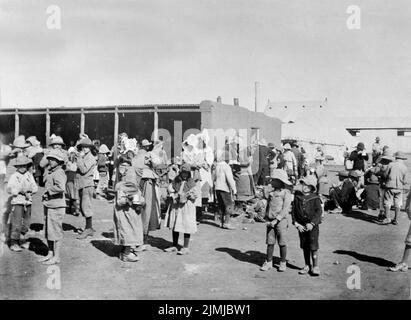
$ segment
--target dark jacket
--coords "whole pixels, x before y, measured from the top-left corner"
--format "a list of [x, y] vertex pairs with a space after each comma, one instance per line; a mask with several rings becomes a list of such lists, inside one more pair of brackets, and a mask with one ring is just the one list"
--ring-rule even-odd
[[302, 225], [309, 223], [316, 225], [320, 224], [321, 222], [322, 209], [320, 197], [316, 194], [312, 193], [305, 195], [300, 191], [295, 191], [295, 195], [292, 210], [292, 217], [293, 223], [296, 222]]
[[365, 170], [365, 161], [368, 161], [369, 157], [367, 153], [364, 157], [361, 152], [360, 154], [358, 151], [359, 150], [353, 150], [350, 155], [349, 160], [353, 161], [353, 170], [360, 170], [364, 172]]
[[356, 193], [355, 188], [350, 179], [345, 179], [341, 188], [341, 190], [340, 197], [343, 204], [348, 204], [352, 205], [356, 203], [357, 201]]
[[380, 189], [378, 184], [370, 184], [365, 186], [365, 190], [363, 192], [361, 196], [365, 201], [365, 205], [366, 207], [374, 210], [379, 208], [380, 202]]

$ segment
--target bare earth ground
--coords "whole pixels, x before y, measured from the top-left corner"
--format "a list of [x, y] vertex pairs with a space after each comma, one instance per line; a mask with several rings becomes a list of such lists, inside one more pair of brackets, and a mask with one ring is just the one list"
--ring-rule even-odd
[[[191, 253], [185, 257], [161, 251], [171, 244], [171, 231], [165, 228], [151, 234], [152, 250], [141, 254], [141, 260], [136, 263], [123, 263], [117, 258], [118, 248], [112, 244], [112, 205], [104, 201], [94, 200], [95, 210], [94, 227], [98, 231], [94, 239], [83, 241], [77, 240], [74, 230], [84, 226], [84, 219], [66, 215], [64, 224], [65, 236], [62, 252], [61, 275], [61, 290], [49, 290], [46, 284], [51, 270], [37, 262], [39, 256], [35, 252], [44, 254], [41, 231], [43, 213], [39, 199], [42, 189], [35, 201], [32, 220], [33, 238], [30, 250], [20, 253], [13, 253], [5, 246], [0, 261], [0, 299], [410, 299], [410, 272], [391, 273], [385, 269], [400, 259], [404, 245], [404, 240], [409, 224], [406, 214], [402, 211], [399, 226], [381, 226], [373, 222], [377, 212], [355, 212], [350, 216], [328, 214], [320, 229], [320, 265], [322, 274], [319, 278], [298, 275], [298, 268], [304, 266], [296, 229], [290, 225], [288, 235], [289, 240], [288, 251], [289, 267], [284, 274], [275, 269], [265, 272], [258, 271], [265, 258], [265, 227], [263, 223], [247, 224], [237, 221], [238, 230], [228, 231], [216, 227], [211, 215], [201, 224], [190, 245]], [[359, 265], [361, 272], [361, 290], [351, 290], [347, 288], [347, 267], [353, 264]], [[278, 256], [278, 247], [274, 255]]]

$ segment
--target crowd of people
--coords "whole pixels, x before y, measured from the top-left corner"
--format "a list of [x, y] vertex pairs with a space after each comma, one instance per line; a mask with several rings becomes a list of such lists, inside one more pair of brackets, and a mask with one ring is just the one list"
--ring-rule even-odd
[[[290, 219], [298, 232], [305, 265], [298, 273], [320, 275], [318, 258], [319, 242], [319, 228], [325, 212], [351, 214], [353, 209], [379, 210], [378, 219], [382, 225], [397, 224], [405, 190], [409, 189], [408, 170], [404, 163], [406, 157], [400, 150], [393, 154], [388, 146], [381, 147], [379, 137], [372, 146], [371, 161], [363, 143], [358, 143], [356, 149], [346, 155], [345, 170], [338, 172], [338, 182], [332, 183], [325, 165], [327, 160], [321, 145], [316, 149], [315, 163], [307, 164], [304, 149], [294, 142], [276, 146], [262, 139], [250, 147], [238, 136], [226, 141], [224, 147], [213, 151], [206, 131], [196, 135], [191, 134], [182, 142], [182, 153], [171, 160], [165, 151], [163, 141], [136, 140], [123, 133], [119, 135], [118, 145], [110, 149], [98, 140], [93, 141], [85, 134], [80, 134], [77, 143], [66, 150], [61, 136], [51, 135], [47, 148], [43, 149], [36, 137], [18, 136], [11, 146], [0, 144], [0, 191], [3, 241], [7, 241], [12, 252], [19, 252], [30, 247], [27, 234], [30, 228], [33, 195], [39, 191], [39, 186], [45, 188], [41, 198], [44, 209], [44, 235], [48, 249], [48, 254], [38, 261], [47, 265], [59, 263], [63, 234], [62, 226], [65, 214], [83, 217], [85, 225], [78, 237], [79, 241], [93, 236], [96, 232], [93, 226], [93, 201], [105, 201], [112, 203], [115, 243], [121, 247], [120, 259], [125, 262], [139, 261], [140, 253], [150, 248], [149, 233], [160, 229], [162, 223], [171, 230], [172, 245], [164, 251], [185, 255], [189, 253], [190, 237], [196, 232], [205, 212], [213, 212], [222, 229], [231, 230], [236, 228], [232, 217], [245, 215], [254, 221], [266, 224], [267, 257], [260, 269], [265, 272], [273, 267], [274, 245], [278, 244], [280, 251], [280, 264], [277, 271], [286, 271], [288, 223]], [[411, 229], [407, 236], [403, 259], [391, 271], [408, 270], [407, 262], [411, 249]], [[411, 210], [408, 197], [406, 209], [411, 220]], [[179, 233], [183, 234], [183, 246], [179, 245]], [[390, 215], [394, 205], [394, 218]]]

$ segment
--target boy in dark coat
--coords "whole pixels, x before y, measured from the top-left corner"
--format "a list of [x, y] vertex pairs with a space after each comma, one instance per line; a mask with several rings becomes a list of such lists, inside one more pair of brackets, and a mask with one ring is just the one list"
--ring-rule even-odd
[[366, 185], [364, 190], [361, 195], [361, 198], [364, 200], [362, 208], [363, 210], [367, 210], [370, 209], [375, 210], [379, 208], [380, 200], [380, 194], [379, 181], [377, 176], [373, 174], [368, 180], [368, 184]]
[[[321, 222], [322, 210], [320, 197], [316, 193], [316, 179], [312, 176], [307, 176], [303, 179], [299, 181], [302, 185], [301, 191], [296, 190], [292, 211], [292, 217], [293, 225], [298, 229], [300, 240], [300, 246], [303, 251], [305, 263], [305, 266], [299, 272], [299, 274], [306, 274], [310, 272], [315, 276], [320, 276], [320, 270], [318, 264], [319, 234], [319, 225]], [[312, 260], [312, 269], [311, 266], [311, 258]]]

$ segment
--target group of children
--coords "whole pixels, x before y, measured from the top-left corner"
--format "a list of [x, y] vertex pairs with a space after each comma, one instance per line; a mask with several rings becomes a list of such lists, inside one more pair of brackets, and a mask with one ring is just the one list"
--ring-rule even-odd
[[[332, 209], [336, 212], [349, 212], [362, 198], [363, 208], [375, 209], [383, 205], [385, 214], [381, 222], [388, 220], [395, 225], [398, 214], [401, 192], [405, 185], [407, 170], [403, 163], [405, 156], [399, 152], [395, 156], [383, 155], [377, 165], [365, 173], [369, 175], [364, 182], [363, 174], [357, 170], [339, 172], [339, 183], [330, 186], [322, 155], [317, 156], [314, 167], [296, 182], [291, 181], [285, 169], [272, 169], [268, 186], [258, 186], [256, 199], [250, 201], [247, 210], [255, 220], [266, 223], [267, 256], [260, 270], [267, 271], [273, 267], [274, 245], [278, 244], [280, 252], [280, 264], [277, 271], [286, 271], [287, 251], [287, 235], [290, 217], [299, 235], [305, 266], [298, 273], [318, 276], [320, 272], [318, 261], [319, 231], [324, 209]], [[97, 170], [99, 178], [96, 194], [103, 195], [107, 192], [108, 180], [109, 149], [103, 144], [93, 155], [94, 144], [87, 136], [82, 136], [76, 146], [67, 151], [63, 150], [64, 143], [61, 137], [53, 137], [40, 165], [44, 170], [45, 191], [42, 197], [45, 219], [45, 236], [49, 250], [48, 254], [39, 260], [46, 265], [59, 263], [63, 233], [62, 224], [68, 201], [69, 209], [73, 206], [75, 215], [84, 215], [87, 224], [78, 238], [83, 239], [93, 236], [92, 218], [93, 214], [92, 201], [95, 190], [95, 178]], [[141, 155], [125, 152], [116, 161], [115, 201], [113, 218], [115, 241], [121, 247], [120, 260], [134, 263], [140, 259], [138, 253], [145, 250], [149, 230], [156, 230], [159, 226], [158, 176], [155, 172], [149, 147], [151, 143], [145, 140]], [[170, 175], [167, 191], [168, 200], [164, 224], [172, 230], [172, 245], [164, 251], [185, 255], [189, 253], [190, 236], [197, 231], [197, 201], [201, 194], [200, 185], [196, 176], [197, 167], [183, 161], [177, 165]], [[26, 237], [30, 224], [32, 197], [38, 188], [30, 169], [32, 161], [24, 152], [23, 146], [13, 161], [16, 171], [8, 181], [7, 190], [11, 197], [11, 217], [10, 250], [18, 252], [29, 246]], [[222, 212], [221, 227], [225, 229], [235, 229], [230, 222], [237, 190], [227, 152], [223, 150], [216, 153], [212, 179], [218, 210]], [[393, 203], [395, 207], [395, 218], [391, 219], [388, 214]], [[179, 232], [184, 234], [183, 246], [179, 246]], [[363, 194], [357, 193], [360, 188]]]

